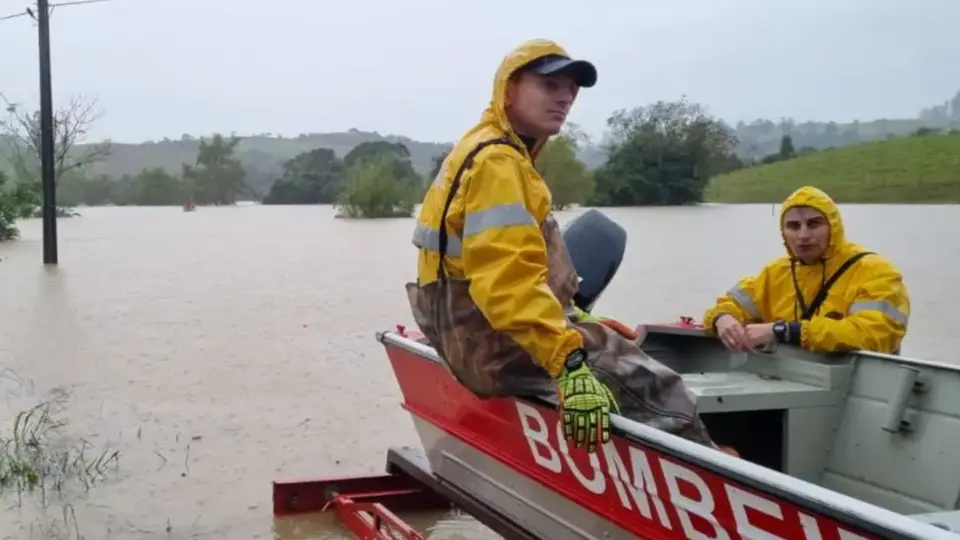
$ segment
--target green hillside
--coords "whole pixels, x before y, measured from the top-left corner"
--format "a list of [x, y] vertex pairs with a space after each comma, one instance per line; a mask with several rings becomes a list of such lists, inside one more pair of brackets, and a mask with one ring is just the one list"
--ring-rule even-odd
[[712, 202], [743, 203], [780, 202], [794, 190], [804, 185], [811, 185], [821, 188], [839, 202], [882, 203], [960, 203], [960, 134], [943, 135], [931, 134], [891, 139], [826, 150], [781, 162], [739, 170], [712, 179], [705, 193], [705, 200]]

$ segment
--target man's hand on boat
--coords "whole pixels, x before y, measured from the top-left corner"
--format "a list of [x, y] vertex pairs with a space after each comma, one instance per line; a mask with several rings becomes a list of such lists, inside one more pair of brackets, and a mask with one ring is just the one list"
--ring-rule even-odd
[[748, 339], [753, 348], [760, 348], [772, 345], [777, 341], [773, 328], [775, 323], [760, 323], [758, 324], [750, 324], [745, 327]]
[[725, 314], [718, 318], [715, 324], [716, 332], [722, 343], [730, 350], [743, 351], [761, 348], [776, 341], [773, 329], [773, 323], [743, 325], [733, 315]]
[[576, 448], [586, 445], [587, 451], [591, 453], [595, 452], [598, 442], [607, 443], [610, 439], [610, 412], [619, 412], [619, 407], [608, 387], [599, 381], [590, 370], [586, 362], [587, 354], [584, 349], [577, 349], [568, 355], [563, 368], [557, 379], [561, 414], [566, 438], [573, 441]]

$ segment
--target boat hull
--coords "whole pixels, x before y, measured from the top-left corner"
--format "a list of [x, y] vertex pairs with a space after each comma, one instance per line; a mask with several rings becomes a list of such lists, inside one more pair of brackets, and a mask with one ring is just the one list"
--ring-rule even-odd
[[535, 537], [559, 540], [593, 538], [620, 540], [634, 539], [637, 535], [613, 524], [556, 492], [549, 490], [531, 477], [517, 474], [517, 470], [452, 435], [429, 421], [414, 415], [414, 423], [434, 474], [440, 478], [457, 486], [488, 506], [494, 508]]
[[595, 455], [568, 446], [562, 436], [556, 412], [549, 403], [510, 398], [480, 399], [458, 384], [438, 361], [432, 349], [392, 332], [381, 336], [404, 397], [404, 406], [411, 414], [433, 472], [443, 481], [455, 485], [540, 537], [554, 539], [592, 538], [697, 539], [732, 540], [742, 539], [855, 540], [874, 539], [957, 540], [953, 534], [618, 417], [613, 418], [618, 435]]

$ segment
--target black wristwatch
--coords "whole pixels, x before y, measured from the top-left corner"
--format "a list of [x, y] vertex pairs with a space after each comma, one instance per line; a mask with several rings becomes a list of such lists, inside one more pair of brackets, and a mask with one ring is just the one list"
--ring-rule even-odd
[[567, 355], [564, 364], [565, 371], [569, 373], [581, 367], [585, 362], [587, 358], [587, 351], [583, 348], [577, 348]]
[[780, 320], [773, 323], [772, 329], [775, 337], [778, 342], [783, 343], [789, 343], [791, 338], [789, 325], [785, 321]]

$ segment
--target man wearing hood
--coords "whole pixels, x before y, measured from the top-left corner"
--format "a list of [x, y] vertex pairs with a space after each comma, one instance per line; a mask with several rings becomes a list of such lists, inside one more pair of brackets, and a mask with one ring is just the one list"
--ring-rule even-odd
[[861, 350], [897, 354], [906, 332], [910, 309], [910, 300], [900, 272], [889, 261], [846, 240], [839, 209], [828, 195], [814, 187], [802, 187], [789, 196], [783, 204], [780, 216], [782, 234], [787, 254], [769, 264], [756, 276], [744, 278], [724, 295], [704, 316], [704, 326], [732, 350], [744, 350], [778, 342], [796, 345], [818, 352]]
[[479, 123], [467, 132], [448, 155], [423, 201], [412, 241], [419, 249], [417, 282], [406, 284], [416, 323], [455, 378], [480, 397], [523, 396], [559, 399], [566, 436], [593, 453], [598, 443], [609, 440], [611, 411], [709, 446], [714, 446], [696, 412], [696, 402], [678, 374], [646, 356], [632, 338], [574, 309], [573, 298], [578, 289], [578, 278], [551, 210], [551, 192], [534, 167], [534, 159], [549, 137], [559, 132], [580, 89], [594, 86], [598, 74], [591, 63], [573, 59], [553, 41], [538, 39], [523, 43], [504, 58], [494, 78], [493, 96]]

